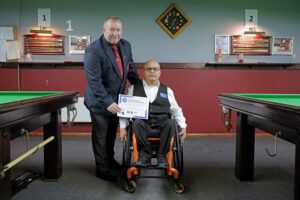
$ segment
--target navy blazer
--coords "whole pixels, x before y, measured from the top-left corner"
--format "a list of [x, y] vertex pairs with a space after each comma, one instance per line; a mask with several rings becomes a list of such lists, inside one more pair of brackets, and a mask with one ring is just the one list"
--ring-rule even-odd
[[106, 108], [114, 102], [118, 103], [118, 95], [123, 94], [126, 86], [127, 78], [131, 84], [137, 84], [140, 80], [133, 62], [132, 54], [131, 50], [131, 46], [129, 42], [123, 39], [118, 42], [118, 47], [122, 57], [124, 79], [122, 79], [111, 45], [107, 42], [103, 35], [95, 41], [85, 50], [84, 63], [84, 67], [87, 79], [87, 85], [85, 93], [85, 97], [84, 102], [87, 108], [92, 112], [97, 113], [103, 115], [114, 115], [110, 112]]

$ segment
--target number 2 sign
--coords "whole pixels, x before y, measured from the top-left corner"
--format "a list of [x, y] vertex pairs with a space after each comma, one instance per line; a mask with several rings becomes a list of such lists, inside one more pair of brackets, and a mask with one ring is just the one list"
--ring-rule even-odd
[[256, 27], [258, 23], [258, 10], [256, 9], [245, 9], [245, 26], [248, 27]]

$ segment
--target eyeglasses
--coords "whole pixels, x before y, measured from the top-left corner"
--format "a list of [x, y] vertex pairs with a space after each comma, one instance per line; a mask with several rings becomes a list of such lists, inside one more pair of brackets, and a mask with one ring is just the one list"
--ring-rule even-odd
[[157, 72], [161, 69], [159, 67], [149, 68], [151, 67], [147, 68], [144, 68], [145, 71], [149, 72], [153, 70], [155, 72]]

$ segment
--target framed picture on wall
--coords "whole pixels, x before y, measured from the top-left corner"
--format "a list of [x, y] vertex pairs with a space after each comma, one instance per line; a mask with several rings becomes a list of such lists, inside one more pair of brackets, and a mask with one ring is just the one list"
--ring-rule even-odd
[[90, 36], [69, 36], [69, 53], [72, 54], [83, 54], [85, 53], [85, 49], [90, 45]]
[[293, 55], [293, 45], [294, 37], [273, 37], [273, 43], [272, 50], [272, 54], [279, 55]]
[[215, 37], [215, 54], [218, 54], [219, 49], [221, 49], [223, 55], [224, 54], [229, 54], [230, 52], [230, 36], [228, 35], [224, 35], [216, 34]]

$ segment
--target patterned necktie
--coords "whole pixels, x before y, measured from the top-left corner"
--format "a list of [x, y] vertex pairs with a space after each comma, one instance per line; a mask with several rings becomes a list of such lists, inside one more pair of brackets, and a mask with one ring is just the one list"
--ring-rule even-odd
[[116, 59], [117, 65], [118, 65], [121, 76], [123, 79], [123, 68], [122, 63], [118, 50], [117, 45], [114, 45], [112, 46], [114, 54]]

